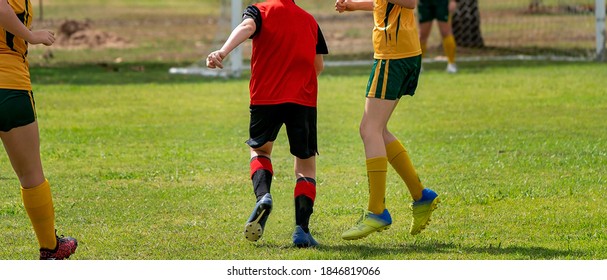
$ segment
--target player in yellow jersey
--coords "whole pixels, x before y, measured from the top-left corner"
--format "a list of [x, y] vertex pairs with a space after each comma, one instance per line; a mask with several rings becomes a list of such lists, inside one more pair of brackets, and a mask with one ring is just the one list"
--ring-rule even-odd
[[432, 190], [424, 188], [412, 164], [407, 152], [399, 140], [388, 129], [387, 124], [402, 95], [414, 95], [416, 89], [421, 68], [421, 51], [414, 11], [417, 0], [337, 0], [335, 6], [338, 12], [362, 10], [373, 12], [374, 24], [373, 33], [374, 63], [367, 86], [365, 107], [360, 126], [360, 134], [364, 144], [367, 173], [369, 184], [369, 203], [367, 209], [357, 224], [342, 234], [342, 238], [348, 240], [360, 239], [372, 233], [388, 229], [392, 223], [392, 218], [385, 205], [386, 177], [388, 162], [395, 169], [407, 186], [413, 199], [410, 206], [413, 218], [410, 229], [410, 234], [417, 234], [426, 227], [432, 213], [439, 201], [438, 195]]
[[422, 51], [425, 55], [427, 47], [427, 43], [431, 30], [433, 21], [436, 20], [441, 35], [444, 52], [448, 60], [446, 71], [449, 73], [456, 73], [457, 69], [455, 61], [456, 49], [456, 43], [452, 32], [450, 16], [455, 10], [457, 6], [456, 0], [419, 0], [418, 6], [420, 37]]
[[78, 242], [72, 237], [57, 237], [54, 225], [55, 218], [50, 186], [44, 175], [40, 156], [39, 133], [27, 57], [28, 44], [43, 44], [49, 46], [55, 42], [54, 33], [44, 30], [30, 31], [33, 15], [30, 0], [0, 0], [0, 138], [3, 143], [7, 154], [21, 184], [21, 192], [24, 206], [32, 224], [39, 243], [40, 251], [40, 259], [65, 259], [75, 252]]

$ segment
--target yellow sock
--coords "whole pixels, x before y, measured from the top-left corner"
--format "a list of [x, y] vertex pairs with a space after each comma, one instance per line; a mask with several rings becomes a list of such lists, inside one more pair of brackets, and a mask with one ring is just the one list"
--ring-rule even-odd
[[55, 218], [50, 186], [46, 179], [41, 185], [28, 189], [21, 188], [22, 199], [27, 213], [31, 221], [39, 243], [40, 248], [51, 249], [56, 249], [56, 241], [55, 228], [54, 226]]
[[368, 210], [376, 214], [381, 214], [385, 208], [386, 177], [387, 171], [387, 161], [388, 161], [386, 157], [378, 157], [374, 158], [370, 158], [366, 160], [367, 173], [369, 182], [369, 199]]
[[392, 166], [400, 176], [407, 186], [411, 195], [414, 200], [419, 200], [422, 196], [422, 191], [424, 188], [411, 161], [405, 148], [400, 141], [396, 140], [386, 145], [386, 149], [387, 155], [389, 161]]
[[447, 56], [449, 64], [454, 64], [455, 62], [456, 48], [456, 43], [453, 35], [449, 35], [443, 39], [443, 46], [445, 54]]
[[422, 57], [426, 57], [427, 47], [427, 43], [421, 43]]

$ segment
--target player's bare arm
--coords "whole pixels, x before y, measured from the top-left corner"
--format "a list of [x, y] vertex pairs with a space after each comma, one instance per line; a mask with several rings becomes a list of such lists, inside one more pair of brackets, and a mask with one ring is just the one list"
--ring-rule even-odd
[[324, 59], [322, 54], [317, 54], [315, 58], [314, 65], [316, 71], [317, 77], [324, 69]]
[[347, 11], [356, 11], [360, 10], [365, 11], [373, 11], [374, 4], [373, 0], [336, 0], [335, 6], [336, 10], [340, 13]]
[[4, 29], [18, 37], [19, 37], [32, 44], [43, 44], [49, 46], [53, 44], [55, 40], [53, 32], [45, 30], [34, 31], [30, 31], [17, 17], [14, 11], [8, 3], [7, 1], [0, 1], [0, 24]]
[[256, 29], [256, 25], [254, 20], [250, 18], [246, 18], [234, 29], [220, 50], [216, 50], [208, 55], [206, 63], [208, 68], [218, 68], [223, 69], [222, 61], [230, 52], [241, 44], [249, 38], [255, 33]]
[[407, 9], [415, 9], [417, 5], [417, 0], [388, 0], [388, 2], [395, 4]]

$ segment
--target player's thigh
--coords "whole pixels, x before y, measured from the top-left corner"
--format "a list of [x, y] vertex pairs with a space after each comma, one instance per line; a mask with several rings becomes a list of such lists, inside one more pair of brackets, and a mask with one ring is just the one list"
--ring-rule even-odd
[[10, 161], [23, 187], [26, 188], [37, 186], [43, 182], [45, 178], [43, 173], [40, 155], [40, 147], [38, 125], [36, 121], [26, 125], [16, 127], [7, 132], [0, 132], [0, 136]]
[[12, 166], [20, 180], [22, 186], [26, 188], [36, 186], [44, 181], [44, 176], [40, 156], [40, 146], [38, 125], [36, 121], [36, 114], [34, 97], [32, 91], [5, 89], [0, 89], [0, 136]]
[[447, 36], [452, 34], [452, 28], [450, 22], [446, 21], [445, 22], [439, 21], [437, 22], [439, 30], [439, 31], [441, 35], [443, 38]]
[[[391, 100], [375, 98], [367, 98], [365, 104], [365, 111], [361, 123], [361, 127], [366, 126], [374, 131], [378, 132], [382, 132], [385, 128], [390, 117], [398, 101], [399, 100]], [[361, 130], [365, 130], [362, 127]]]
[[420, 36], [420, 40], [425, 43], [426, 43], [431, 33], [432, 27], [432, 21], [428, 21], [426, 22], [422, 22], [419, 24]]

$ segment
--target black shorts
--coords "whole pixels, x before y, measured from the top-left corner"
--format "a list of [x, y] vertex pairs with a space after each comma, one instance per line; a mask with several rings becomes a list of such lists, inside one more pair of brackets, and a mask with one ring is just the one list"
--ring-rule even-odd
[[449, 0], [420, 0], [417, 7], [418, 9], [419, 22], [422, 23], [429, 22], [435, 19], [442, 22], [449, 22]]
[[25, 90], [0, 89], [0, 131], [7, 132], [14, 128], [27, 125], [34, 122], [36, 119], [35, 103], [34, 101], [33, 92]]
[[302, 159], [306, 159], [318, 154], [317, 143], [317, 108], [290, 103], [270, 105], [250, 105], [250, 125], [249, 130], [250, 138], [246, 142], [251, 148], [258, 148], [269, 142], [275, 141], [280, 130], [283, 124], [285, 124], [290, 147], [291, 154]]

